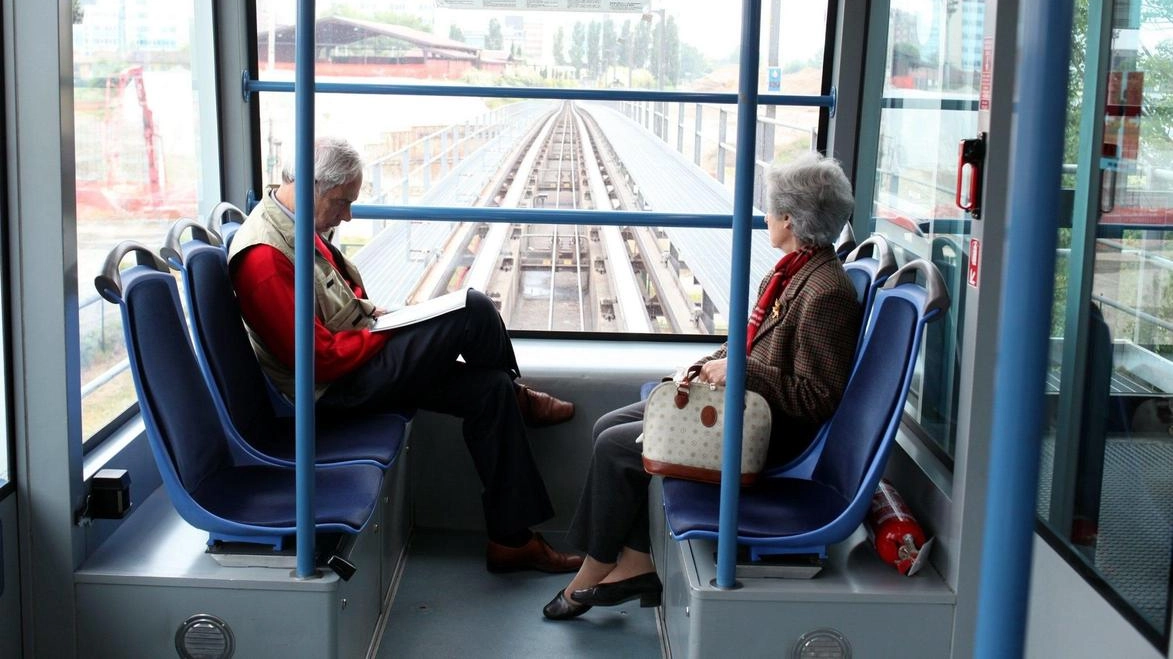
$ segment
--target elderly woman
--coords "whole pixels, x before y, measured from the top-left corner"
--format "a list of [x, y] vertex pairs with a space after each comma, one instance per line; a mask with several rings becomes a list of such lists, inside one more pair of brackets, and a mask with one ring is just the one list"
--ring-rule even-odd
[[[837, 161], [811, 152], [767, 172], [767, 223], [771, 244], [785, 253], [759, 285], [758, 299], [747, 325], [746, 388], [762, 395], [770, 403], [773, 429], [769, 451], [769, 464], [781, 464], [799, 454], [809, 445], [821, 424], [832, 415], [841, 397], [850, 373], [862, 313], [855, 292], [831, 246], [852, 212], [854, 203], [850, 184]], [[637, 437], [642, 433], [644, 406], [643, 401], [605, 414], [594, 426], [594, 453], [587, 480], [567, 539], [588, 555], [570, 584], [558, 592], [542, 611], [547, 618], [558, 620], [576, 617], [594, 606], [611, 606], [638, 598], [642, 606], [659, 606], [662, 588], [651, 561], [647, 488], [651, 477], [644, 472]], [[727, 344], [699, 362], [697, 381], [721, 385], [725, 384]]]

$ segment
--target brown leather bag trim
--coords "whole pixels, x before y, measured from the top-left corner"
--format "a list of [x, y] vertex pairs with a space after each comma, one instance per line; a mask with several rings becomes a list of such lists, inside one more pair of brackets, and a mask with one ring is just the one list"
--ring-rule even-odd
[[[642, 459], [645, 471], [650, 474], [716, 484], [720, 482], [721, 472], [717, 470], [682, 465], [654, 460], [643, 455]], [[740, 486], [745, 487], [751, 485], [756, 481], [758, 474], [754, 473], [741, 474], [740, 481]]]

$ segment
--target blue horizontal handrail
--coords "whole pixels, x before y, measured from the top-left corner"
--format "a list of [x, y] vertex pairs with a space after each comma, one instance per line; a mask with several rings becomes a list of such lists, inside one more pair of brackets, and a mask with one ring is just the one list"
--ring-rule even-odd
[[[732, 229], [732, 214], [700, 214], [624, 211], [555, 210], [524, 208], [508, 208], [370, 205], [352, 205], [352, 217], [360, 219], [431, 220], [438, 221], [467, 221], [472, 220], [493, 223], [506, 223], [521, 222], [533, 224], [632, 226], [707, 228]], [[755, 214], [752, 218], [752, 228], [766, 229], [764, 216]]]
[[[593, 89], [530, 87], [494, 87], [451, 85], [417, 85], [315, 82], [314, 88], [317, 93], [427, 96], [480, 97], [569, 100], [589, 100], [610, 101], [615, 100], [707, 103], [737, 105], [738, 93], [689, 92], [613, 89]], [[799, 107], [835, 107], [834, 93], [826, 95], [798, 95], [764, 94], [758, 96], [758, 105], [781, 105]], [[243, 94], [247, 101], [251, 92], [293, 92], [296, 84], [286, 81], [252, 80], [246, 70], [242, 75]]]

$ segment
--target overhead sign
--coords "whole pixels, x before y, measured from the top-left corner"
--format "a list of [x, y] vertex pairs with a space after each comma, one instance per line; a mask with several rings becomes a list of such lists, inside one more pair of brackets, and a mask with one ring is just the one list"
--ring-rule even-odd
[[779, 92], [781, 89], [781, 82], [782, 72], [781, 67], [772, 66], [768, 68], [768, 77], [767, 79], [769, 92]]
[[572, 11], [619, 13], [643, 13], [650, 10], [650, 0], [434, 0], [437, 8], [461, 9], [527, 10]]

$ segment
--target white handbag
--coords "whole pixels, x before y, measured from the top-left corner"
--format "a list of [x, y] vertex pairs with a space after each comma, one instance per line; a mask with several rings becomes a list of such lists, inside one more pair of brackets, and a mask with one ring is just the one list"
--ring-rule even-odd
[[[724, 413], [725, 387], [685, 381], [679, 382], [669, 381], [658, 384], [648, 396], [644, 417], [643, 433], [637, 441], [642, 442], [642, 456], [644, 468], [648, 473], [713, 483], [720, 482]], [[771, 431], [771, 414], [768, 404], [760, 394], [746, 390], [745, 395], [740, 481], [742, 486], [751, 485], [765, 464]]]

